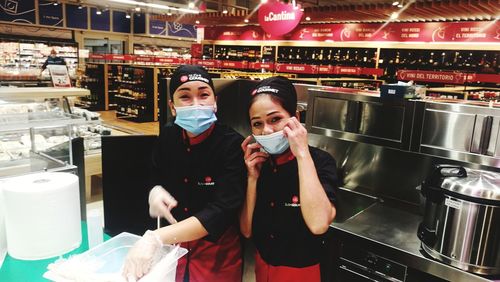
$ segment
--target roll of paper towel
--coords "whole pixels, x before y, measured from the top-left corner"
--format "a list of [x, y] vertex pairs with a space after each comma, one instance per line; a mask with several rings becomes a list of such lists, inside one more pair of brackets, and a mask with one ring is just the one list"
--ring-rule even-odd
[[45, 172], [10, 178], [3, 183], [3, 189], [6, 235], [7, 233], [7, 247], [9, 255], [17, 259], [30, 260], [44, 259], [64, 254], [78, 247], [82, 242], [80, 218], [79, 186], [78, 177], [72, 173], [54, 172]]

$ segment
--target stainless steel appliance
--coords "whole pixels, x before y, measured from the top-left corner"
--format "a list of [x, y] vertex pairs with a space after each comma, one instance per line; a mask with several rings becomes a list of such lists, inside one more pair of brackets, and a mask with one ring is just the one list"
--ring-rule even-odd
[[488, 275], [500, 274], [500, 174], [486, 171], [467, 169], [460, 166], [442, 165], [437, 165], [422, 185], [422, 193], [426, 198], [425, 214], [422, 222], [419, 227], [418, 236], [422, 242], [422, 248], [429, 255], [436, 259], [459, 268], [479, 274]]

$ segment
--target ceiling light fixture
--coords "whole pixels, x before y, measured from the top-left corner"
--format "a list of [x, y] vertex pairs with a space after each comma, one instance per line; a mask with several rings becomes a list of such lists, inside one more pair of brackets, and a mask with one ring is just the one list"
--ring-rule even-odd
[[84, 8], [82, 5], [79, 5], [78, 8], [80, 10]]
[[139, 1], [131, 0], [110, 0], [108, 1], [115, 2], [125, 4], [133, 5], [135, 6], [149, 8], [165, 10], [173, 10], [182, 12], [186, 13], [199, 14], [199, 11], [194, 9], [190, 9], [174, 7], [165, 5], [151, 3], [147, 3]]
[[395, 1], [391, 4], [394, 6], [400, 5], [399, 4], [399, 2], [397, 1]]
[[172, 16], [172, 14], [173, 13], [169, 12], [168, 11], [167, 16]]
[[390, 17], [390, 19], [392, 19], [393, 20], [398, 18], [399, 16], [399, 14], [397, 12], [393, 12]]
[[196, 20], [195, 24], [196, 22], [196, 24], [200, 24], [200, 21]]
[[137, 12], [140, 12], [141, 10], [141, 8], [139, 7], [135, 7], [135, 9], [133, 9]]
[[248, 19], [244, 19], [244, 22], [247, 23], [250, 21]]
[[310, 21], [311, 19], [309, 16], [305, 18], [307, 20], [305, 21]]
[[188, 5], [189, 8], [192, 9], [196, 6], [195, 5], [194, 2], [189, 2]]
[[99, 9], [96, 10], [96, 15], [101, 15], [102, 13], [103, 12]]
[[55, 6], [58, 6], [59, 4], [59, 2], [57, 1], [55, 2], [53, 2], [54, 7]]
[[127, 13], [126, 16], [127, 19], [130, 19], [131, 18], [130, 14]]
[[401, 4], [397, 5], [398, 8], [402, 8], [403, 6], [403, 4]]
[[225, 8], [222, 12], [223, 14], [227, 14], [228, 12], [227, 8], [226, 10]]

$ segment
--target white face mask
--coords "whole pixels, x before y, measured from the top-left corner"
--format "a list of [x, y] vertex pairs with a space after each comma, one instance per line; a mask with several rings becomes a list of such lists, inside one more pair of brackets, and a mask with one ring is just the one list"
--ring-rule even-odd
[[289, 148], [289, 144], [287, 139], [284, 135], [282, 130], [268, 135], [253, 135], [253, 136], [257, 143], [261, 145], [266, 152], [272, 155], [280, 154], [282, 153]]

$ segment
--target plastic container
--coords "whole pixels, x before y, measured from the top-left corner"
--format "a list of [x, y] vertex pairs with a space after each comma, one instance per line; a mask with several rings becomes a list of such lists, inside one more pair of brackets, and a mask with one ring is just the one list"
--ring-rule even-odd
[[[79, 255], [73, 256], [66, 260], [60, 260], [47, 266], [49, 270], [43, 276], [50, 280], [59, 282], [74, 281], [114, 281], [120, 279], [124, 262], [128, 252], [132, 247], [141, 237], [130, 233], [123, 232], [109, 240]], [[153, 265], [149, 273], [139, 280], [140, 282], [165, 281], [175, 281], [176, 268], [178, 259], [186, 254], [187, 250], [178, 246], [168, 245], [163, 247], [161, 255]]]

